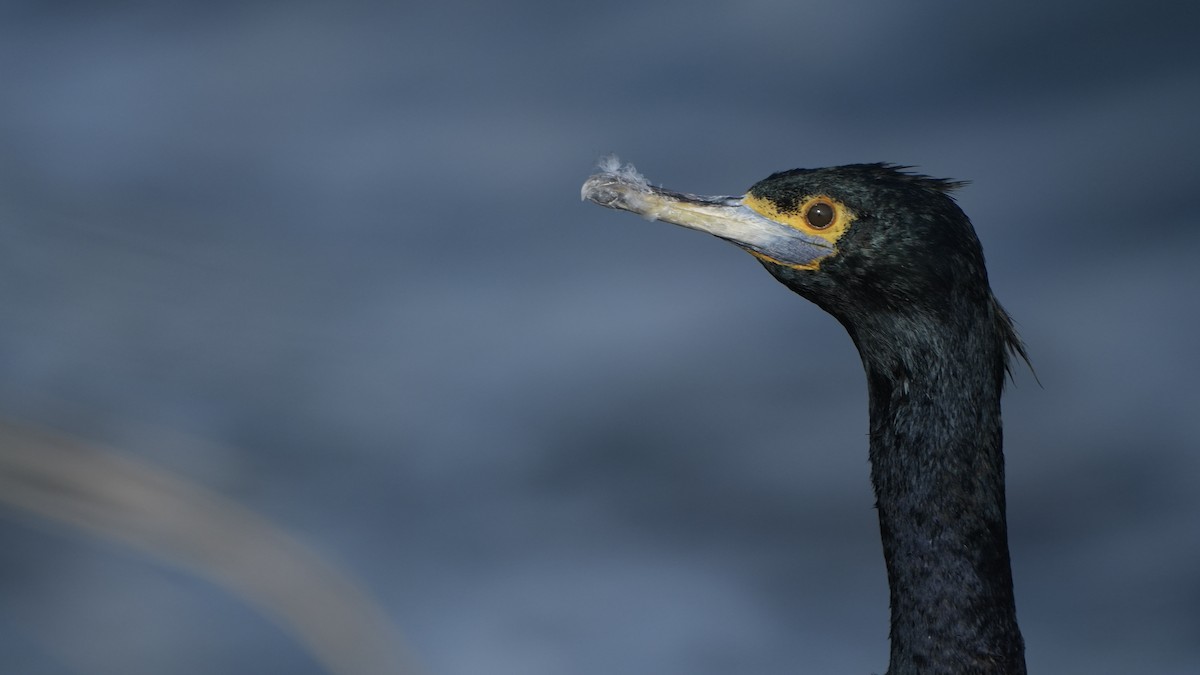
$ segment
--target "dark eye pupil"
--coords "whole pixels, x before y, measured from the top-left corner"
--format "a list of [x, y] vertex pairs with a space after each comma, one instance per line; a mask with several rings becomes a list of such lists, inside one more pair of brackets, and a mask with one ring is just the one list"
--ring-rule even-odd
[[830, 204], [822, 202], [818, 202], [809, 207], [805, 215], [805, 217], [809, 225], [815, 228], [824, 228], [829, 226], [834, 220], [834, 209]]

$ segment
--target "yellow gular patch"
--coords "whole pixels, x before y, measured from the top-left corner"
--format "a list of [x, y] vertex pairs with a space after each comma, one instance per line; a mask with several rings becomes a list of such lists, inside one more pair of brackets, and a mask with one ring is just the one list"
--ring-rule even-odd
[[751, 251], [752, 255], [774, 263], [798, 269], [816, 270], [823, 259], [837, 254], [836, 243], [848, 230], [856, 215], [841, 202], [825, 195], [810, 196], [801, 201], [796, 209], [781, 210], [775, 202], [755, 195], [747, 195], [742, 199], [745, 206], [765, 217], [810, 235], [826, 240], [833, 246], [833, 250], [825, 257], [804, 265], [782, 263], [767, 256]]

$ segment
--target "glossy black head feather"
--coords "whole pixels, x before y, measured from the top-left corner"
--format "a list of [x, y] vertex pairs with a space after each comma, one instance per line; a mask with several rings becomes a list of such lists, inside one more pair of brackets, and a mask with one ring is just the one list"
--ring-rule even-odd
[[[896, 331], [910, 330], [919, 325], [941, 324], [969, 331], [980, 326], [973, 315], [984, 312], [999, 339], [998, 370], [1007, 373], [1009, 352], [1025, 357], [1025, 352], [1008, 315], [992, 295], [981, 245], [970, 221], [950, 194], [967, 183], [914, 174], [901, 166], [879, 163], [816, 169], [797, 169], [775, 173], [751, 187], [747, 194], [770, 201], [782, 213], [795, 212], [806, 199], [820, 194], [840, 201], [855, 214], [853, 224], [838, 242], [836, 254], [822, 261], [817, 270], [805, 270], [763, 262], [780, 281], [838, 318], [858, 342], [860, 332], [887, 330], [881, 323], [894, 322]], [[870, 342], [858, 346], [870, 348]]]

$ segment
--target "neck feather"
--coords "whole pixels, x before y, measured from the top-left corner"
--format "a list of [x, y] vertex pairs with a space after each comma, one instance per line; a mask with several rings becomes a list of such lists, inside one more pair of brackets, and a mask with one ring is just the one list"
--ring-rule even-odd
[[888, 675], [987, 673], [1024, 675], [1023, 641], [1016, 623], [1007, 537], [1000, 404], [1008, 341], [993, 313], [1002, 310], [992, 304], [977, 309], [977, 321], [941, 323], [929, 318], [889, 317], [886, 324], [849, 326], [867, 370], [870, 402], [870, 457], [891, 597], [891, 660]]

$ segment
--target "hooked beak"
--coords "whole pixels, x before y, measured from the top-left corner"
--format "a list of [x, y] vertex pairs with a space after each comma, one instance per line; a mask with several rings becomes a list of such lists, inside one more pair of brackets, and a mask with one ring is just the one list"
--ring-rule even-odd
[[605, 207], [633, 212], [651, 220], [660, 220], [708, 233], [730, 242], [761, 258], [789, 266], [807, 268], [834, 251], [829, 241], [803, 232], [786, 224], [767, 218], [743, 203], [743, 197], [721, 196], [702, 196], [672, 191], [650, 185], [631, 165], [620, 166], [614, 157], [601, 162], [601, 171], [586, 179], [581, 191], [581, 198]]

